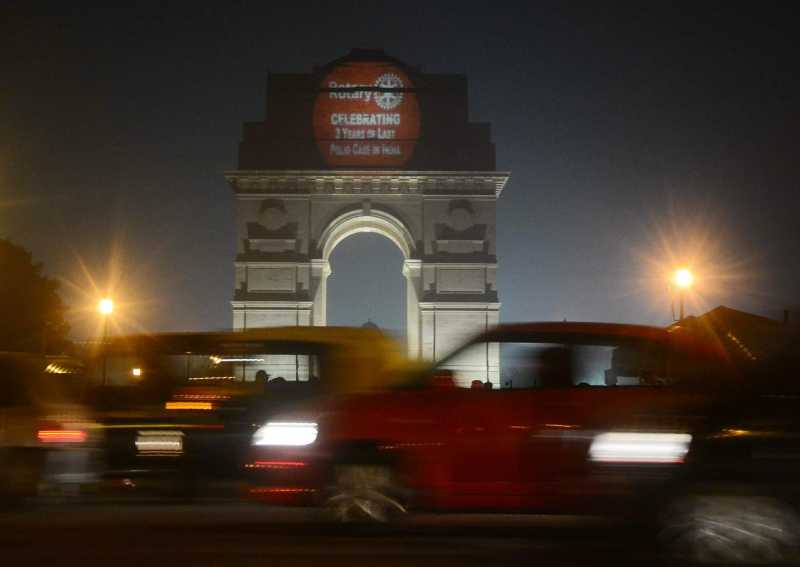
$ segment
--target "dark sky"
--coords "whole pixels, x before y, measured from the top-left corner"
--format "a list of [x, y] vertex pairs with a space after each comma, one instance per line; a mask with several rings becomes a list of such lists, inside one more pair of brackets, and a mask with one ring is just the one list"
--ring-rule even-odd
[[[498, 205], [499, 287], [503, 320], [567, 319], [668, 323], [670, 300], [664, 271], [688, 262], [698, 271], [698, 285], [689, 302], [692, 312], [722, 304], [775, 316], [783, 307], [800, 305], [800, 192], [797, 27], [788, 3], [599, 3], [509, 3], [307, 2], [288, 3], [141, 3], [3, 3], [0, 15], [0, 235], [28, 247], [51, 275], [62, 278], [76, 336], [90, 334], [95, 298], [110, 285], [123, 304], [117, 319], [128, 329], [200, 329], [229, 327], [234, 255], [233, 199], [221, 173], [235, 166], [242, 121], [263, 119], [267, 70], [307, 72], [358, 47], [377, 47], [425, 71], [468, 74], [472, 120], [492, 122], [499, 168], [513, 173]], [[358, 324], [369, 318], [390, 329], [403, 327], [401, 257], [388, 241], [361, 235], [343, 243], [333, 256], [332, 321]]]

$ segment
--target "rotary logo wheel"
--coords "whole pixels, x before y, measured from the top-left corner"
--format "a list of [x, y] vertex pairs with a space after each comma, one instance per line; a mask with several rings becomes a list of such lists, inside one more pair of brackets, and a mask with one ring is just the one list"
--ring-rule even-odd
[[[396, 108], [403, 100], [403, 92], [386, 91], [382, 90], [375, 93], [374, 100], [381, 109], [386, 110], [390, 110]], [[392, 73], [387, 73], [379, 76], [375, 83], [376, 87], [382, 89], [402, 89], [404, 85], [401, 79], [396, 75]]]

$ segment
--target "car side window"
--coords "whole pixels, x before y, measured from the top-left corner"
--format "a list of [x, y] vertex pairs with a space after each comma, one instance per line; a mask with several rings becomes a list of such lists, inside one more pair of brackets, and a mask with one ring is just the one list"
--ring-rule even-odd
[[[610, 344], [569, 344], [530, 342], [501, 342], [497, 343], [477, 343], [469, 346], [443, 362], [440, 367], [451, 372], [456, 386], [464, 388], [515, 389], [530, 389], [576, 387], [633, 386], [647, 386], [664, 385], [670, 382], [666, 373], [666, 366], [658, 349], [649, 349], [644, 345]], [[499, 349], [500, 368], [487, 367], [486, 361], [491, 359], [487, 354], [491, 348]]]
[[118, 386], [135, 386], [153, 379], [174, 385], [213, 383], [246, 383], [262, 385], [266, 383], [307, 381], [316, 382], [320, 377], [322, 364], [320, 355], [288, 350], [284, 352], [254, 353], [240, 354], [207, 353], [193, 354], [148, 353], [137, 355], [110, 355], [104, 360], [100, 358], [93, 369], [93, 380], [97, 383]]
[[466, 347], [443, 361], [438, 368], [445, 371], [452, 376], [452, 381], [455, 386], [461, 388], [484, 389], [493, 389], [499, 387], [499, 369], [490, 367], [489, 362], [492, 358], [491, 349], [499, 348], [497, 343], [476, 343]]

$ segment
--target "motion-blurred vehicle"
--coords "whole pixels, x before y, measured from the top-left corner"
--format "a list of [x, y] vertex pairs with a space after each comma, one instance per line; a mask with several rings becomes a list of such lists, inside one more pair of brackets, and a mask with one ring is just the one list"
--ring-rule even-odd
[[253, 430], [277, 411], [295, 404], [357, 389], [381, 376], [390, 377], [390, 369], [404, 362], [395, 343], [377, 330], [328, 327], [294, 327], [219, 333], [178, 333], [116, 338], [93, 355], [94, 381], [102, 386], [95, 390], [94, 405], [106, 431], [106, 486], [161, 496], [236, 495]]
[[81, 488], [96, 482], [99, 465], [97, 453], [101, 433], [82, 402], [86, 384], [82, 366], [79, 361], [65, 357], [48, 357], [17, 353], [0, 353], [0, 501], [13, 502], [45, 495], [74, 496], [79, 494]]
[[[376, 393], [350, 396], [274, 417], [254, 433], [249, 464], [252, 497], [269, 502], [323, 505], [338, 520], [385, 522], [414, 509], [441, 510], [527, 511], [611, 515], [654, 524], [671, 550], [694, 559], [732, 561], [784, 558], [796, 549], [800, 448], [798, 388], [794, 380], [780, 382], [794, 387], [791, 396], [774, 391], [765, 371], [758, 380], [755, 368], [713, 339], [678, 328], [667, 329], [630, 325], [564, 322], [503, 325], [480, 336], [437, 365], [399, 386]], [[489, 349], [499, 349], [502, 370], [480, 367]]]

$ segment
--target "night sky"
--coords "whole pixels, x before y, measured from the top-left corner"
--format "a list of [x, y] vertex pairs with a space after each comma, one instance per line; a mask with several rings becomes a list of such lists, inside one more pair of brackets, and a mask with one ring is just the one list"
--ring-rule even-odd
[[[498, 167], [513, 174], [498, 204], [498, 278], [503, 320], [596, 320], [668, 324], [671, 300], [665, 274], [678, 264], [690, 264], [699, 280], [688, 304], [692, 314], [722, 304], [779, 318], [782, 308], [800, 306], [800, 162], [796, 146], [800, 131], [797, 26], [789, 8], [764, 2], [667, 4], [555, 3], [418, 3], [388, 2], [219, 3], [216, 10], [201, 3], [67, 3], [5, 2], [0, 12], [0, 235], [29, 248], [52, 276], [61, 278], [76, 339], [93, 333], [95, 300], [109, 289], [122, 305], [115, 319], [121, 330], [214, 329], [230, 327], [234, 251], [233, 198], [222, 171], [235, 168], [242, 122], [264, 119], [266, 72], [307, 72], [358, 47], [376, 47], [427, 72], [468, 74], [472, 120], [492, 123]], [[328, 300], [330, 322], [359, 325], [368, 319], [390, 329], [402, 329], [402, 256], [387, 239], [361, 234], [342, 243], [334, 253]]]

